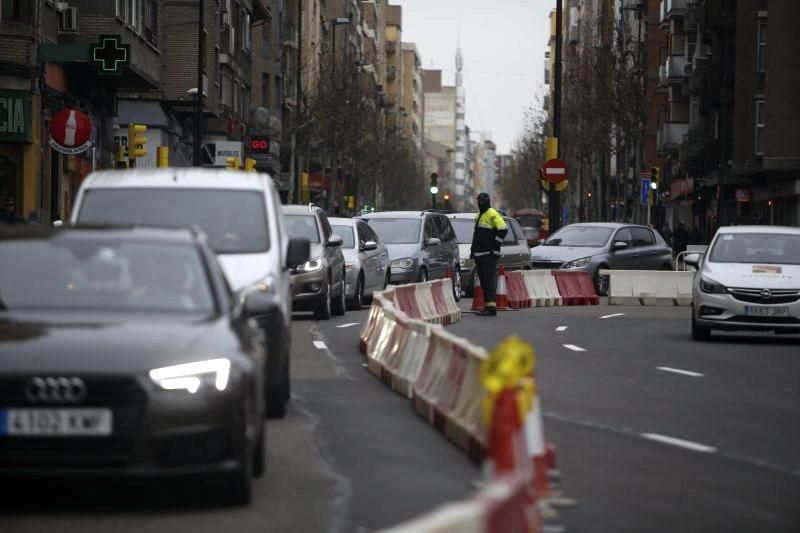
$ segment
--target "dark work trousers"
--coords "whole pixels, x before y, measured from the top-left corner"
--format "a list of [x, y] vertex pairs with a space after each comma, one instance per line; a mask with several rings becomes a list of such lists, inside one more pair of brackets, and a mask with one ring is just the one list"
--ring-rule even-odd
[[496, 272], [499, 256], [492, 253], [475, 257], [478, 275], [483, 292], [486, 304], [490, 307], [494, 306], [496, 302], [496, 292], [497, 274]]

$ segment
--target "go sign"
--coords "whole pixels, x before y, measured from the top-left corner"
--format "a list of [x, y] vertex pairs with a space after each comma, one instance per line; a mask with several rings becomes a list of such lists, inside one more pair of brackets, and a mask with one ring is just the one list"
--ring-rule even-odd
[[265, 136], [252, 136], [250, 142], [250, 148], [251, 154], [268, 154], [270, 151], [270, 141], [269, 137]]

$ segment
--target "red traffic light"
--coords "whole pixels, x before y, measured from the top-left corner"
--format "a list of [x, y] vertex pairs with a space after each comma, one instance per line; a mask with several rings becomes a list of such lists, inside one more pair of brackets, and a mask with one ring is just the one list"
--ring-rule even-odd
[[450, 199], [450, 195], [447, 193], [445, 193], [443, 197], [443, 198], [445, 201], [449, 201]]
[[250, 147], [251, 153], [259, 154], [260, 153], [264, 154], [269, 153], [270, 147], [270, 139], [265, 136], [253, 136], [250, 141]]

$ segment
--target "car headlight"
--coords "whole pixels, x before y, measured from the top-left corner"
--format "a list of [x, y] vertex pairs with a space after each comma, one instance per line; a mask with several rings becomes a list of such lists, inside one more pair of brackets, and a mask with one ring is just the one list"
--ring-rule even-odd
[[402, 259], [393, 260], [391, 263], [391, 267], [395, 268], [404, 269], [411, 269], [414, 264], [414, 259], [410, 258], [400, 258]]
[[591, 262], [592, 257], [584, 257], [566, 263], [560, 267], [563, 269], [579, 268], [585, 266]]
[[228, 384], [230, 373], [230, 360], [226, 358], [213, 359], [175, 365], [154, 369], [149, 372], [150, 379], [164, 390], [186, 390], [193, 394], [203, 385], [213, 386], [219, 391], [224, 391]]
[[321, 269], [323, 265], [323, 261], [322, 257], [318, 257], [310, 260], [301, 265], [297, 267], [297, 273], [306, 273], [313, 272], [317, 271]]
[[727, 293], [727, 288], [715, 281], [705, 277], [701, 277], [699, 287], [702, 292], [716, 294], [722, 294]]
[[355, 263], [351, 261], [346, 261], [345, 264], [345, 269], [346, 271], [350, 271], [354, 269]]

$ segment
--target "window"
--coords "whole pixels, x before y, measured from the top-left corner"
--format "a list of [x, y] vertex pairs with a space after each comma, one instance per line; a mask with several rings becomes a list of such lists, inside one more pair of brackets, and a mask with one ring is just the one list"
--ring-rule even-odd
[[614, 239], [615, 242], [619, 241], [627, 243], [631, 247], [635, 246], [635, 242], [630, 228], [624, 228], [619, 230], [616, 235]]
[[157, 0], [143, 0], [143, 6], [142, 27], [144, 36], [150, 43], [155, 44], [157, 43]]
[[0, 21], [28, 22], [29, 0], [0, 0]]
[[759, 72], [765, 72], [765, 58], [766, 48], [767, 26], [767, 17], [758, 17], [757, 36], [757, 61], [756, 70]]
[[320, 211], [319, 213], [319, 219], [323, 229], [323, 233], [326, 239], [329, 239], [333, 232], [330, 224], [326, 214]]
[[755, 117], [755, 155], [763, 155], [764, 151], [764, 130], [765, 126], [764, 111], [764, 100], [756, 100]]
[[424, 227], [424, 237], [426, 240], [432, 238], [437, 237], [437, 230], [433, 218], [426, 219]]
[[634, 242], [633, 246], [639, 247], [642, 246], [651, 246], [655, 244], [655, 240], [653, 235], [651, 231], [645, 228], [631, 228], [631, 232]]
[[244, 51], [249, 51], [251, 47], [251, 33], [250, 14], [243, 11], [242, 16], [242, 47]]

